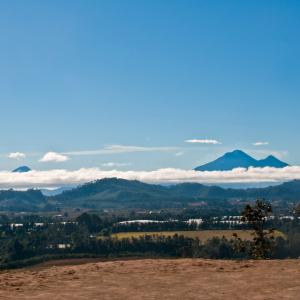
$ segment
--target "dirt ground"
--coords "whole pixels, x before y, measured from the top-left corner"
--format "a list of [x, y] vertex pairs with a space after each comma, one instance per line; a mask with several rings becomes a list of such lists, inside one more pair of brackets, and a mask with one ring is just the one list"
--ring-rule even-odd
[[88, 261], [80, 261], [52, 262], [32, 268], [0, 272], [0, 299], [45, 299], [49, 300], [62, 299], [129, 299], [133, 300], [148, 299], [230, 299], [300, 299], [300, 260], [264, 261], [235, 261], [190, 259], [168, 260], [156, 259], [158, 260], [147, 259], [143, 260], [109, 261], [104, 262]]

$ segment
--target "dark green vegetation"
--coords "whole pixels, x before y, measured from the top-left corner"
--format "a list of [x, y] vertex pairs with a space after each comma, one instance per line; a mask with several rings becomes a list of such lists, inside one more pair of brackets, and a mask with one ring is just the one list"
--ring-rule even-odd
[[195, 168], [195, 170], [200, 171], [225, 171], [240, 167], [244, 168], [255, 167], [260, 168], [267, 167], [282, 168], [288, 166], [288, 164], [279, 160], [275, 157], [271, 155], [261, 160], [257, 160], [240, 150], [235, 150], [235, 151], [227, 153], [221, 157], [211, 162], [201, 166]]
[[[300, 213], [300, 180], [291, 181], [280, 185], [266, 188], [236, 189], [226, 189], [216, 186], [207, 186], [195, 183], [187, 183], [168, 186], [148, 184], [142, 182], [111, 178], [96, 181], [65, 191], [60, 194], [46, 196], [38, 190], [16, 191], [12, 190], [0, 191], [0, 209], [3, 213], [0, 217], [0, 262], [2, 268], [22, 266], [53, 258], [76, 257], [192, 257], [215, 258], [295, 258], [300, 256], [300, 222], [298, 217]], [[229, 238], [212, 237], [201, 241], [197, 235], [193, 236], [174, 234], [156, 236], [146, 233], [160, 231], [173, 232], [195, 231], [207, 229], [216, 230], [239, 229], [254, 229], [253, 240], [243, 240], [236, 236]], [[145, 232], [143, 236], [118, 239], [116, 233], [131, 232]], [[272, 238], [272, 228], [282, 231], [285, 235]], [[155, 222], [144, 223], [140, 222], [122, 223], [129, 220], [155, 220]], [[271, 212], [271, 203], [274, 210], [274, 218], [267, 218]], [[264, 198], [270, 200], [270, 205], [260, 201], [255, 201]], [[284, 213], [292, 218], [281, 218]], [[201, 222], [191, 222], [191, 219], [196, 219]], [[267, 161], [274, 159], [270, 156]]]
[[253, 258], [258, 259], [264, 259], [272, 256], [272, 251], [275, 246], [274, 241], [274, 230], [270, 229], [266, 230], [265, 226], [269, 217], [272, 212], [271, 204], [263, 200], [257, 200], [254, 206], [248, 204], [243, 211], [241, 221], [250, 225], [253, 229], [253, 239], [248, 245], [243, 241], [241, 239], [236, 233], [234, 236], [236, 239], [236, 247], [239, 252], [247, 252], [247, 246], [249, 246], [248, 252]]
[[47, 200], [39, 190], [18, 191], [10, 190], [2, 190], [0, 193], [0, 211], [33, 211], [44, 210], [47, 206]]
[[169, 186], [165, 186], [148, 184], [137, 181], [133, 181], [111, 178], [88, 183], [55, 196], [44, 196], [41, 192], [36, 190], [20, 191], [0, 191], [0, 211], [54, 211], [67, 208], [106, 209], [149, 209], [201, 207], [202, 211], [214, 211], [223, 210], [233, 211], [237, 209], [241, 210], [248, 201], [254, 201], [259, 198], [264, 198], [269, 199], [275, 211], [280, 210], [285, 213], [292, 207], [300, 201], [300, 180], [291, 181], [277, 186], [262, 188], [240, 189], [226, 189], [215, 186], [207, 186], [195, 183], [186, 183]]
[[[243, 211], [246, 223], [231, 225], [216, 222], [216, 217], [205, 217], [202, 224], [190, 223], [181, 221], [187, 214], [184, 209], [181, 215], [177, 214], [180, 220], [161, 223], [139, 224], [123, 225], [117, 224], [120, 220], [124, 221], [122, 214], [99, 214], [83, 213], [75, 219], [71, 219], [67, 222], [57, 221], [53, 218], [30, 215], [12, 219], [7, 216], [0, 216], [0, 268], [6, 268], [17, 267], [55, 258], [80, 257], [101, 257], [105, 258], [116, 257], [197, 257], [219, 259], [229, 259], [257, 257], [252, 250], [254, 241], [243, 241], [244, 248], [251, 250], [242, 252], [236, 251], [236, 236], [228, 239], [214, 237], [202, 241], [198, 239], [181, 235], [167, 236], [155, 236], [146, 234], [140, 237], [125, 238], [119, 239], [114, 237], [113, 233], [135, 229], [142, 232], [164, 230], [168, 231], [185, 230], [225, 229], [233, 226], [238, 229], [250, 229], [260, 223], [265, 213], [264, 207], [250, 206]], [[287, 238], [278, 237], [273, 241], [272, 254], [267, 256], [274, 258], [296, 258], [300, 256], [300, 221], [295, 216], [293, 220], [274, 217], [274, 219], [268, 219], [263, 225], [264, 230], [275, 228], [283, 232]], [[168, 221], [168, 214], [160, 213], [160, 217]], [[13, 226], [12, 222], [22, 222], [22, 226]], [[256, 221], [255, 216], [261, 213]], [[259, 225], [258, 232], [263, 228]]]

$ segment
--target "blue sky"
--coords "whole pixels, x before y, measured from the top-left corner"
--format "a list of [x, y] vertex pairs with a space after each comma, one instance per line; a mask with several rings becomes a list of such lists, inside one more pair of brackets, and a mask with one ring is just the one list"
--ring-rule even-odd
[[[128, 169], [147, 170], [168, 167], [188, 169], [213, 159], [224, 152], [239, 148], [260, 157], [273, 153], [289, 163], [300, 165], [300, 143], [297, 135], [300, 130], [299, 116], [300, 112], [300, 5], [299, 1], [140, 1], [0, 1], [0, 93], [1, 113], [0, 122], [1, 134], [0, 159], [1, 169], [11, 169], [21, 164], [26, 164], [36, 169], [95, 167], [112, 168]], [[39, 162], [46, 152], [60, 153], [70, 159], [60, 162]], [[217, 140], [222, 144], [185, 143], [189, 139], [200, 139]], [[7, 158], [8, 153], [22, 152], [27, 156], [19, 161]], [[254, 146], [254, 142], [268, 142], [268, 145]]]

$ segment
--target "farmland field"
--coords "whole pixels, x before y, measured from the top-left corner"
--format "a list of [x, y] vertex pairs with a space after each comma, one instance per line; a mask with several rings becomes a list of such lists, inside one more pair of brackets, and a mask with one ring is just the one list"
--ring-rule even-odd
[[[171, 231], [149, 232], [123, 232], [114, 234], [111, 236], [119, 239], [130, 238], [136, 238], [148, 235], [155, 236], [167, 236], [182, 235], [186, 237], [194, 238], [198, 238], [202, 241], [206, 241], [214, 237], [218, 237], [220, 238], [224, 237], [228, 239], [232, 238], [233, 234], [236, 233], [241, 239], [246, 240], [252, 239], [251, 230], [199, 230], [195, 231]], [[275, 231], [274, 234], [275, 237], [281, 237], [285, 238], [285, 235], [279, 231]]]

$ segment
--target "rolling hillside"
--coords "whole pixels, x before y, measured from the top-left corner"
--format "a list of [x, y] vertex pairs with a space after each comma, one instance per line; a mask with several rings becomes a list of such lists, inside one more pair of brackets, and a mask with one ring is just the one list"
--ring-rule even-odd
[[26, 211], [49, 210], [59, 207], [101, 209], [105, 208], [124, 209], [140, 208], [149, 209], [180, 207], [186, 207], [193, 202], [206, 201], [207, 204], [218, 205], [218, 201], [222, 205], [229, 200], [254, 200], [258, 198], [264, 198], [270, 201], [294, 202], [300, 202], [300, 180], [291, 181], [280, 185], [264, 188], [238, 189], [226, 189], [216, 186], [207, 186], [195, 183], [186, 183], [169, 186], [165, 186], [148, 184], [137, 181], [131, 181], [122, 179], [110, 178], [88, 183], [55, 196], [45, 196], [39, 190], [18, 191], [8, 190], [4, 191], [0, 191], [0, 209], [3, 211]]

